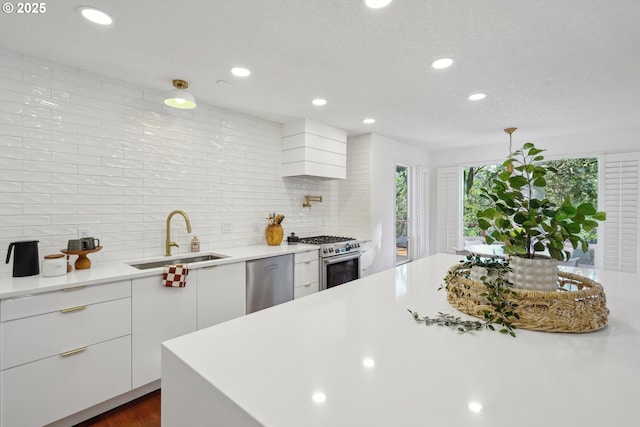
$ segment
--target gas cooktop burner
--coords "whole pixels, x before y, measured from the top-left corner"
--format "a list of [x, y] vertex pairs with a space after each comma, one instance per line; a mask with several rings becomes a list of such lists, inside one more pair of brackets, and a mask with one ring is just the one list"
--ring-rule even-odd
[[349, 237], [329, 236], [321, 235], [322, 236], [304, 237], [300, 238], [299, 242], [307, 244], [314, 244], [318, 245], [336, 243], [352, 241], [357, 240]]

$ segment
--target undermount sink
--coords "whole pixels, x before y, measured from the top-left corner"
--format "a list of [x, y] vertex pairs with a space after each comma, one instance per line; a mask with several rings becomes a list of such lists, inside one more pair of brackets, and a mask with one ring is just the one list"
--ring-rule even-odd
[[215, 254], [202, 254], [204, 255], [185, 256], [174, 258], [167, 258], [162, 260], [129, 264], [131, 266], [138, 269], [148, 269], [160, 267], [167, 265], [183, 264], [207, 261], [221, 259], [229, 257], [225, 255]]

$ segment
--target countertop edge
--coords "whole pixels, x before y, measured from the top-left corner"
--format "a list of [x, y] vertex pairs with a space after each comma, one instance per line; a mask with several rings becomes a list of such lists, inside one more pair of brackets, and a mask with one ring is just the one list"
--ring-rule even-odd
[[[152, 268], [144, 270], [137, 269], [128, 264], [161, 260], [165, 257], [152, 257], [141, 259], [136, 259], [128, 262], [118, 261], [97, 264], [90, 269], [82, 270], [74, 270], [67, 274], [55, 277], [44, 277], [39, 275], [24, 277], [12, 277], [7, 275], [0, 277], [0, 299], [7, 299], [48, 292], [81, 285], [88, 286], [155, 275], [163, 272], [163, 267]], [[225, 258], [188, 264], [191, 269], [198, 269], [215, 265], [221, 265], [245, 262], [249, 260], [310, 251], [320, 249], [316, 246], [303, 244], [293, 245], [284, 245], [277, 246], [257, 245], [239, 247], [223, 248], [218, 250], [198, 252], [199, 255], [214, 254], [224, 254]], [[186, 256], [196, 254], [191, 252], [174, 256]]]

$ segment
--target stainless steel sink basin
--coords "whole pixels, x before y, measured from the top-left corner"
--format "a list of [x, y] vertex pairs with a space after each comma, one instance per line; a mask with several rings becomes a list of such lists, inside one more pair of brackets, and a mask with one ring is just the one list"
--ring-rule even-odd
[[128, 264], [131, 266], [138, 269], [149, 269], [153, 268], [162, 267], [166, 265], [179, 264], [183, 264], [207, 261], [221, 259], [229, 257], [225, 255], [215, 254], [202, 254], [204, 255], [184, 256], [176, 258], [167, 258], [162, 260], [156, 261], [145, 262], [133, 264]]

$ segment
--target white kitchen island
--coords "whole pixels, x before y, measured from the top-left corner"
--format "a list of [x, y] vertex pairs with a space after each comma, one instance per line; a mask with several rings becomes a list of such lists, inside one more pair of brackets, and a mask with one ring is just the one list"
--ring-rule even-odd
[[508, 426], [574, 426], [637, 425], [637, 406], [640, 395], [640, 276], [632, 274], [577, 269], [605, 286], [610, 314], [608, 327], [589, 334], [548, 333], [518, 330], [516, 339], [489, 330], [462, 334], [448, 328], [415, 323], [407, 308], [429, 316], [439, 312], [458, 313], [447, 304], [445, 291], [437, 291], [448, 268], [460, 257], [439, 254], [295, 301], [287, 303], [165, 342], [163, 346], [162, 387], [162, 426], [296, 426]]

